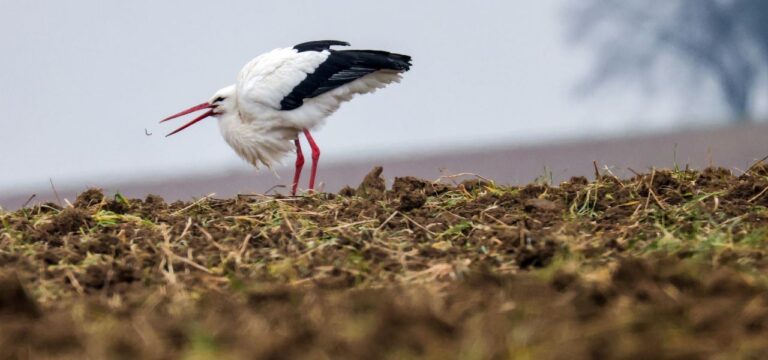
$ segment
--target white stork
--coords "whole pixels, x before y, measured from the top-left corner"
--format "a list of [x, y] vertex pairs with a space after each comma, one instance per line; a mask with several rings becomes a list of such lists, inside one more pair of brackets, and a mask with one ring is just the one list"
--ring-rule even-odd
[[350, 46], [347, 42], [331, 40], [304, 42], [291, 48], [280, 48], [258, 56], [245, 65], [238, 75], [237, 82], [216, 92], [208, 102], [195, 106], [162, 120], [162, 122], [204, 109], [209, 110], [167, 135], [172, 135], [207, 117], [217, 117], [221, 135], [240, 157], [257, 167], [260, 162], [270, 168], [286, 154], [295, 150], [296, 154], [295, 172], [291, 192], [295, 196], [304, 160], [298, 135], [303, 132], [312, 150], [312, 163], [309, 190], [313, 190], [320, 151], [309, 131], [323, 123], [326, 118], [338, 109], [341, 103], [350, 100], [354, 95], [370, 93], [391, 83], [399, 81], [402, 73], [411, 69], [411, 56], [375, 50], [332, 50], [331, 46]]

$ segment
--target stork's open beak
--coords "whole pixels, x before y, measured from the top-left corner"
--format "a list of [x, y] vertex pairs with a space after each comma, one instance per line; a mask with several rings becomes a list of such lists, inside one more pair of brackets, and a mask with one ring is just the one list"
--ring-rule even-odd
[[[214, 108], [216, 106], [206, 102], [195, 106], [161, 120], [160, 123], [191, 113], [197, 111], [201, 110]], [[177, 133], [183, 130], [201, 120], [212, 115], [213, 115], [213, 110], [209, 110], [179, 128], [168, 134], [165, 136], [167, 137]]]

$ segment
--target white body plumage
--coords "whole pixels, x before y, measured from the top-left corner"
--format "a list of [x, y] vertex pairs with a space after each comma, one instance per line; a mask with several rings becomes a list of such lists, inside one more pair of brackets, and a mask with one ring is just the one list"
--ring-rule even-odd
[[235, 93], [225, 98], [235, 100], [234, 111], [213, 115], [218, 118], [221, 133], [227, 143], [245, 160], [255, 166], [262, 163], [269, 167], [278, 162], [288, 153], [294, 151], [293, 141], [303, 129], [314, 129], [323, 123], [325, 119], [339, 108], [340, 104], [351, 99], [354, 95], [370, 93], [393, 82], [398, 82], [402, 76], [399, 71], [385, 69], [374, 72], [313, 98], [306, 99], [301, 107], [291, 110], [280, 110], [280, 102], [286, 96], [322, 63], [331, 55], [328, 50], [320, 52], [310, 51], [300, 52], [292, 48], [281, 48], [261, 55], [250, 61], [239, 73], [237, 83], [218, 92], [214, 99], [222, 93]]

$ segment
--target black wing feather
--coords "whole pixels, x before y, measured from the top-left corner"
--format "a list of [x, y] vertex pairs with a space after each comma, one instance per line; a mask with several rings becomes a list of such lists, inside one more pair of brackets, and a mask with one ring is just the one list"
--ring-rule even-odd
[[332, 40], [322, 40], [318, 41], [314, 41], [302, 43], [294, 46], [293, 48], [299, 52], [310, 51], [318, 51], [329, 50], [331, 46], [350, 46], [350, 43], [344, 41]]
[[381, 70], [409, 71], [412, 62], [410, 56], [374, 50], [356, 50], [336, 51], [330, 50], [331, 54], [314, 72], [310, 74], [300, 83], [281, 102], [281, 110], [292, 110], [300, 107], [305, 99], [315, 97], [376, 71]]

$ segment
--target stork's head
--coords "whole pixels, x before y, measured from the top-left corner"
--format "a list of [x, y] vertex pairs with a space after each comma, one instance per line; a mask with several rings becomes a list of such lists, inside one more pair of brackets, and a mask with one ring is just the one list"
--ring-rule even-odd
[[196, 111], [208, 109], [209, 110], [179, 128], [168, 134], [165, 136], [169, 136], [179, 132], [196, 123], [208, 117], [219, 117], [236, 111], [236, 94], [235, 85], [231, 85], [217, 91], [211, 98], [209, 101], [192, 107], [176, 114], [168, 117], [160, 121], [161, 123]]

